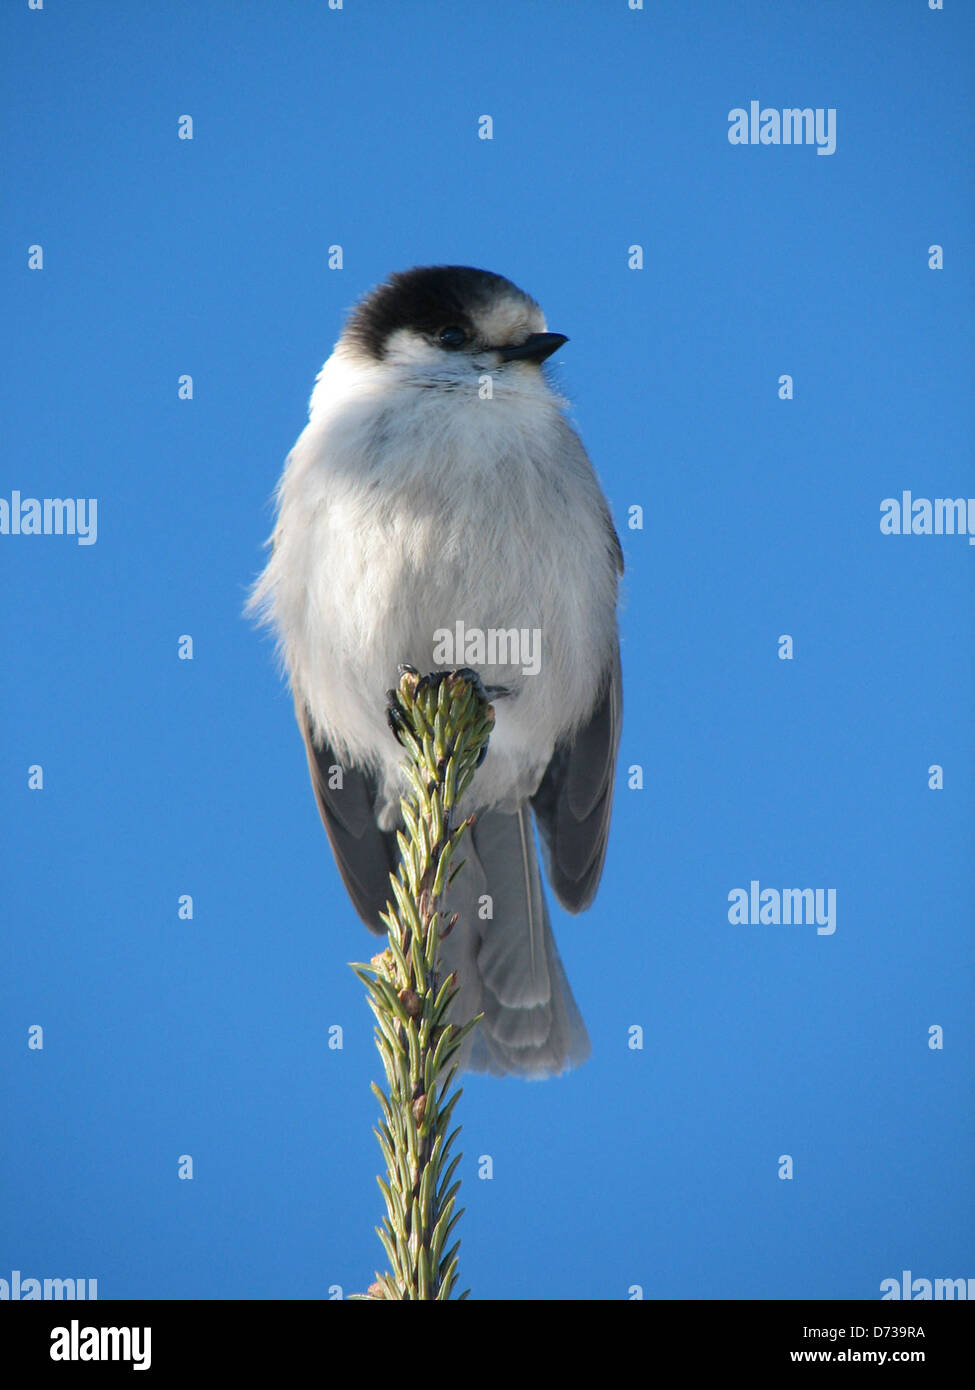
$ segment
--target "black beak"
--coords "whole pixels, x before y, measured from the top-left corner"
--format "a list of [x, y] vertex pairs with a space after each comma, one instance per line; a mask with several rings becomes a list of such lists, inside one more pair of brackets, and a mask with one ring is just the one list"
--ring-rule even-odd
[[525, 342], [517, 346], [495, 348], [502, 361], [521, 360], [533, 361], [540, 364], [569, 340], [565, 335], [545, 332], [533, 334], [528, 337]]

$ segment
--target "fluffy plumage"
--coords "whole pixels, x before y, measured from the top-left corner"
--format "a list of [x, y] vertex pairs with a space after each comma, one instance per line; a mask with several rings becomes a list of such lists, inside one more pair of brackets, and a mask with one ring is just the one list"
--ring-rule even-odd
[[[495, 702], [495, 732], [464, 809], [479, 812], [466, 865], [452, 889], [451, 907], [462, 915], [444, 948], [462, 983], [458, 1018], [486, 1010], [467, 1062], [472, 1067], [532, 1076], [553, 1074], [588, 1055], [588, 1039], [558, 957], [543, 895], [531, 823], [537, 817], [553, 888], [565, 908], [579, 912], [595, 895], [606, 849], [622, 708], [615, 602], [622, 557], [609, 511], [586, 453], [536, 359], [506, 360], [502, 353], [546, 333], [544, 316], [536, 302], [499, 276], [465, 267], [431, 267], [394, 276], [359, 305], [314, 386], [308, 424], [290, 454], [280, 483], [271, 557], [249, 605], [274, 626], [291, 684], [318, 805], [345, 885], [366, 925], [377, 931], [395, 855], [402, 753], [385, 720], [385, 693], [405, 663], [423, 672], [447, 668], [435, 659], [435, 634], [462, 621], [466, 629], [538, 629], [543, 657], [536, 675], [514, 662], [477, 666], [485, 685], [507, 689]], [[342, 789], [330, 785], [329, 768], [343, 767]], [[486, 894], [494, 905], [490, 919], [481, 910]]]

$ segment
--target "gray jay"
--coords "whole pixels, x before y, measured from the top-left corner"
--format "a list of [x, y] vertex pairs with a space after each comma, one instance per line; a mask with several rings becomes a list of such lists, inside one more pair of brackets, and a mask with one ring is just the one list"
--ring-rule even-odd
[[396, 863], [403, 751], [387, 723], [386, 694], [405, 664], [425, 673], [472, 666], [495, 705], [496, 724], [462, 809], [476, 820], [461, 850], [466, 863], [450, 889], [448, 908], [460, 917], [441, 947], [444, 968], [458, 973], [457, 1023], [485, 1012], [462, 1062], [471, 1069], [538, 1077], [557, 1073], [589, 1056], [590, 1042], [557, 952], [542, 888], [531, 816], [538, 825], [549, 881], [559, 902], [573, 914], [590, 905], [601, 877], [609, 830], [621, 716], [621, 683], [616, 608], [622, 553], [610, 512], [589, 459], [541, 365], [567, 338], [549, 331], [539, 304], [500, 275], [468, 267], [436, 266], [395, 274], [359, 302], [314, 384], [307, 424], [287, 460], [279, 485], [270, 558], [247, 606], [274, 627], [290, 682], [317, 803], [343, 881], [363, 922], [378, 934]]

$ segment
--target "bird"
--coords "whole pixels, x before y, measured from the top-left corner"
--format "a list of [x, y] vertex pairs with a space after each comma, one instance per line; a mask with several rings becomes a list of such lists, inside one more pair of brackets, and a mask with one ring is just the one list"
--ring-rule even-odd
[[426, 674], [471, 667], [494, 703], [495, 721], [487, 752], [460, 808], [474, 818], [447, 904], [457, 923], [441, 944], [441, 968], [458, 976], [451, 1015], [458, 1024], [484, 1013], [461, 1058], [462, 1069], [535, 1079], [556, 1075], [588, 1058], [592, 1046], [556, 947], [542, 882], [533, 821], [552, 892], [569, 914], [588, 908], [597, 892], [607, 849], [623, 708], [617, 605], [624, 558], [608, 502], [546, 362], [569, 339], [549, 330], [540, 304], [503, 275], [469, 266], [433, 265], [393, 273], [355, 304], [311, 391], [307, 423], [287, 458], [275, 495], [276, 514], [267, 564], [253, 586], [246, 611], [273, 629], [290, 686], [317, 804], [345, 888], [364, 924], [379, 935], [398, 855], [403, 752], [387, 721], [386, 693], [404, 667]]

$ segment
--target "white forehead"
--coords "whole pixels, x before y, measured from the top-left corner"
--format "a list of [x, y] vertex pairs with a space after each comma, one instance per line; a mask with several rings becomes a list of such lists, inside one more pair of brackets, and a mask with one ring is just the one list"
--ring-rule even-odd
[[546, 331], [546, 319], [539, 306], [517, 294], [506, 293], [495, 297], [486, 305], [478, 307], [473, 316], [480, 338], [489, 345], [496, 346], [521, 343], [529, 334]]
[[[529, 335], [547, 330], [545, 316], [537, 304], [514, 292], [501, 295], [468, 311], [481, 348], [521, 344]], [[448, 369], [451, 375], [467, 370], [468, 354], [447, 354], [417, 329], [404, 327], [391, 332], [385, 344], [385, 357], [387, 361], [414, 366], [434, 366], [441, 370]]]

